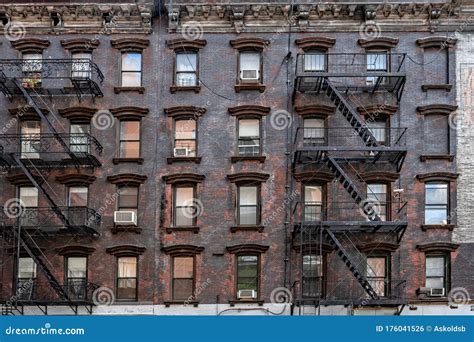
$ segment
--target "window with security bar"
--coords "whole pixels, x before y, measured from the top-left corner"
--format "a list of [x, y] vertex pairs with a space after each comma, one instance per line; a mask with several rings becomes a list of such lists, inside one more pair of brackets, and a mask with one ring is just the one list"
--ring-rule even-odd
[[388, 263], [388, 257], [369, 256], [367, 259], [367, 280], [373, 289], [379, 297], [384, 297], [388, 295], [389, 281], [387, 269]]
[[16, 294], [19, 300], [31, 300], [35, 299], [36, 287], [37, 270], [37, 266], [33, 259], [29, 257], [20, 257], [18, 260], [18, 280], [16, 286]]
[[326, 145], [326, 134], [325, 119], [321, 118], [306, 118], [303, 122], [303, 140], [304, 146], [317, 146]]
[[304, 71], [307, 72], [325, 72], [327, 67], [327, 54], [324, 52], [314, 50], [316, 51], [311, 51], [305, 52], [304, 57]]
[[[386, 51], [368, 51], [366, 54], [366, 68], [368, 73], [375, 72], [389, 72], [389, 53]], [[373, 76], [367, 76], [366, 81], [367, 85], [374, 85], [378, 83], [378, 82], [382, 83], [386, 83], [386, 79], [383, 78], [379, 81], [379, 77]]]
[[71, 299], [85, 299], [87, 294], [86, 292], [87, 286], [87, 257], [79, 257], [68, 257], [66, 260], [67, 265], [66, 282], [67, 293]]
[[90, 151], [89, 135], [91, 130], [91, 127], [89, 123], [71, 123], [70, 128], [70, 148], [71, 152], [80, 153], [89, 153]]
[[41, 121], [22, 121], [20, 127], [20, 132], [21, 136], [20, 141], [21, 158], [30, 159], [38, 159], [40, 158], [41, 130]]
[[173, 266], [172, 289], [172, 300], [181, 300], [186, 301], [194, 298], [194, 257], [190, 256], [184, 256], [182, 257], [173, 257]]
[[323, 295], [323, 256], [314, 254], [304, 254], [302, 257], [302, 296], [305, 297], [312, 298], [319, 297]]
[[425, 283], [425, 287], [433, 289], [445, 289], [444, 293], [446, 294], [446, 290], [448, 286], [447, 278], [448, 270], [448, 261], [446, 255], [426, 255]]
[[42, 83], [42, 68], [43, 70], [42, 59], [43, 57], [41, 53], [23, 53], [22, 57], [23, 61], [22, 68], [23, 77], [22, 82], [22, 86], [26, 88], [32, 88], [41, 87]]
[[323, 189], [321, 185], [304, 185], [304, 203], [303, 214], [304, 222], [310, 222], [321, 221], [323, 217]]
[[74, 79], [91, 79], [91, 66], [92, 54], [87, 52], [76, 52], [71, 55], [73, 61], [72, 64], [71, 77]]
[[248, 51], [244, 51], [239, 53], [239, 78], [240, 82], [245, 83], [257, 83], [261, 82], [261, 56], [260, 52]]
[[173, 151], [174, 157], [197, 157], [197, 123], [195, 119], [189, 119], [181, 119], [175, 121], [175, 130], [174, 149]]
[[119, 257], [117, 260], [117, 294], [116, 296], [118, 300], [137, 300], [137, 286], [138, 280], [137, 273], [138, 262], [137, 257]]
[[238, 122], [238, 152], [240, 156], [259, 156], [261, 153], [260, 125], [260, 119], [240, 119]]
[[198, 54], [194, 52], [178, 52], [176, 55], [176, 69], [175, 82], [176, 86], [184, 87], [189, 86], [194, 86], [198, 85], [197, 68], [198, 58]]
[[449, 187], [448, 183], [444, 182], [436, 183], [430, 182], [425, 184], [425, 224], [430, 225], [444, 225], [449, 223], [449, 207], [448, 203], [449, 195]]
[[369, 183], [367, 186], [367, 199], [372, 207], [374, 213], [378, 215], [381, 221], [387, 221], [389, 212], [388, 213], [389, 207], [389, 203], [387, 191], [387, 184], [373, 183]]

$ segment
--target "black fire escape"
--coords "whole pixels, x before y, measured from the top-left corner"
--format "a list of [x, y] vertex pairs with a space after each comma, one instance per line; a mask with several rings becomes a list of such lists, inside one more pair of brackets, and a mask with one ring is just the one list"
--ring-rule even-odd
[[[85, 307], [91, 313], [93, 303], [91, 297], [96, 285], [87, 282], [76, 286], [71, 292], [71, 285], [60, 283], [50, 268], [51, 263], [46, 259], [39, 246], [39, 240], [46, 237], [49, 241], [56, 236], [88, 237], [93, 238], [98, 237], [101, 218], [97, 212], [87, 207], [77, 207], [59, 206], [49, 192], [47, 181], [48, 175], [55, 170], [71, 168], [77, 171], [84, 168], [95, 168], [101, 165], [96, 156], [101, 154], [102, 146], [93, 136], [86, 134], [59, 133], [40, 107], [47, 106], [49, 113], [54, 109], [46, 103], [58, 97], [73, 96], [81, 100], [86, 97], [103, 96], [99, 85], [103, 82], [103, 75], [97, 66], [89, 60], [56, 59], [28, 60], [0, 60], [0, 91], [12, 102], [20, 102], [19, 112], [32, 112], [38, 115], [49, 132], [36, 134], [0, 134], [0, 167], [6, 172], [23, 173], [47, 203], [48, 207], [23, 207], [18, 202], [16, 207], [2, 207], [0, 213], [2, 258], [14, 254], [18, 250], [17, 261], [20, 254], [27, 255], [35, 262], [37, 270], [43, 275], [47, 283], [42, 284], [34, 280], [24, 289], [18, 289], [20, 282], [15, 271], [10, 293], [4, 290], [10, 279], [4, 279], [4, 269], [1, 276], [2, 294], [2, 315], [22, 314], [24, 306], [36, 306], [46, 314], [49, 305], [68, 306], [77, 314], [79, 307]], [[58, 113], [52, 113], [48, 116], [54, 117]], [[18, 125], [21, 118], [17, 117]]]
[[[339, 116], [340, 127], [332, 127], [326, 123], [318, 127], [298, 127], [294, 141], [292, 166], [294, 174], [326, 175], [327, 189], [331, 188], [339, 197], [341, 184], [349, 196], [350, 201], [339, 201], [330, 196], [328, 191], [317, 203], [303, 199], [294, 204], [292, 218], [292, 249], [297, 251], [296, 270], [293, 285], [295, 303], [303, 315], [304, 306], [313, 305], [314, 313], [323, 305], [377, 306], [382, 305], [393, 306], [404, 305], [405, 280], [391, 278], [382, 280], [385, 291], [381, 291], [378, 281], [368, 277], [370, 273], [366, 257], [359, 249], [360, 242], [369, 239], [399, 243], [407, 227], [406, 206], [400, 194], [396, 193], [397, 201], [392, 201], [390, 192], [384, 202], [379, 201], [364, 179], [364, 173], [382, 171], [399, 174], [407, 152], [405, 144], [406, 128], [398, 127], [375, 128], [370, 125], [370, 115], [364, 118], [360, 113], [360, 108], [364, 108], [364, 102], [377, 96], [390, 99], [397, 104], [401, 98], [406, 78], [403, 72], [404, 54], [391, 54], [387, 56], [385, 70], [367, 67], [367, 55], [354, 53], [334, 54], [329, 53], [313, 57], [302, 54], [297, 56], [293, 101], [305, 96], [305, 102], [320, 101], [324, 104], [332, 104], [336, 109], [335, 116]], [[325, 253], [337, 255], [352, 274], [354, 279], [325, 279], [323, 266]], [[321, 257], [319, 274], [314, 277], [319, 283], [314, 285], [318, 290], [312, 291], [305, 290], [305, 269], [312, 260], [303, 260], [303, 254]], [[355, 290], [344, 286], [350, 281], [360, 284]], [[380, 137], [378, 130], [383, 130], [383, 141]], [[304, 58], [312, 58], [308, 63]]]

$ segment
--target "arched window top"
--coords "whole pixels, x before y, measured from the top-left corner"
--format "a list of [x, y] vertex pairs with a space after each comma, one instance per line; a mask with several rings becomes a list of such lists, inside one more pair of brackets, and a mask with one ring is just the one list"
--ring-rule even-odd
[[205, 113], [207, 109], [205, 107], [187, 106], [175, 106], [177, 107], [173, 107], [165, 108], [164, 111], [167, 116], [175, 118], [187, 118], [192, 117], [196, 118], [201, 116]]
[[399, 245], [397, 244], [382, 242], [369, 242], [371, 243], [367, 243], [357, 246], [360, 252], [370, 255], [371, 254], [375, 254], [379, 252], [388, 253], [395, 252], [399, 247]]
[[362, 48], [369, 49], [374, 49], [378, 48], [385, 49], [390, 49], [396, 47], [399, 41], [399, 39], [398, 38], [388, 37], [381, 36], [381, 37], [374, 38], [360, 39], [359, 38], [358, 43]]
[[142, 254], [147, 250], [145, 249], [147, 248], [138, 246], [132, 245], [119, 245], [121, 246], [117, 246], [106, 248], [106, 252], [115, 256], [138, 256]]
[[163, 252], [169, 255], [175, 256], [192, 255], [200, 254], [204, 249], [204, 247], [192, 245], [175, 245], [173, 246], [169, 246], [161, 248]]
[[[16, 186], [33, 186], [33, 184], [28, 177], [24, 174], [17, 174], [15, 175], [10, 175], [6, 177], [7, 181]], [[40, 184], [44, 183], [44, 178], [39, 176], [40, 175], [33, 175], [34, 179]]]
[[258, 244], [237, 244], [239, 245], [235, 245], [226, 247], [226, 249], [229, 253], [234, 254], [243, 254], [247, 253], [254, 254], [258, 254], [265, 253], [269, 248], [269, 246], [262, 245]]
[[456, 250], [460, 245], [455, 243], [445, 242], [430, 242], [428, 243], [420, 244], [415, 247], [422, 252], [428, 253], [445, 252], [451, 252]]
[[357, 107], [357, 111], [358, 111], [360, 115], [364, 116], [375, 117], [381, 116], [384, 117], [388, 116], [393, 115], [398, 111], [398, 106], [396, 106], [385, 104], [371, 104], [373, 105], [363, 106]]
[[228, 112], [233, 116], [255, 116], [259, 117], [267, 115], [270, 111], [270, 107], [261, 106], [257, 105], [244, 105], [240, 106], [232, 107], [228, 108]]
[[115, 184], [120, 186], [125, 185], [127, 185], [138, 186], [142, 184], [147, 180], [147, 176], [143, 175], [127, 173], [125, 174], [120, 174], [112, 176], [107, 177], [107, 179], [110, 183]]
[[126, 106], [128, 107], [121, 107], [110, 109], [110, 111], [114, 116], [120, 120], [127, 119], [138, 119], [138, 120], [147, 115], [149, 112], [148, 108], [136, 107], [130, 106]]
[[18, 50], [23, 53], [40, 53], [50, 45], [50, 41], [48, 40], [36, 38], [22, 38], [24, 39], [19, 39], [11, 42], [12, 47]]
[[233, 174], [227, 176], [228, 180], [233, 183], [250, 182], [255, 182], [259, 183], [264, 182], [268, 179], [270, 175], [265, 173], [253, 172], [247, 172], [243, 173], [239, 173]]
[[369, 172], [361, 173], [360, 176], [365, 182], [392, 182], [396, 181], [399, 177], [399, 174], [395, 172], [383, 171], [371, 171]]
[[241, 39], [232, 40], [230, 41], [230, 45], [234, 48], [240, 51], [252, 50], [257, 51], [263, 51], [264, 48], [270, 45], [270, 41], [268, 40], [263, 39], [259, 38], [239, 38]]
[[176, 174], [172, 174], [163, 176], [163, 180], [168, 184], [187, 183], [200, 183], [204, 181], [205, 177], [204, 175], [192, 173], [178, 173]]
[[68, 120], [79, 121], [90, 122], [97, 110], [95, 108], [87, 107], [78, 106], [74, 107], [70, 107], [58, 110], [58, 113], [65, 118], [70, 119]]
[[445, 104], [433, 104], [429, 105], [416, 107], [419, 114], [424, 115], [449, 115], [456, 110], [457, 110], [458, 106], [454, 106]]
[[71, 52], [90, 52], [95, 49], [99, 46], [100, 42], [98, 39], [78, 38], [74, 38], [72, 39], [60, 40], [61, 45], [64, 49], [68, 50]]
[[433, 172], [429, 173], [419, 174], [415, 177], [421, 182], [431, 182], [435, 181], [450, 182], [455, 181], [459, 175], [459, 174], [454, 173], [450, 172]]
[[189, 40], [182, 38], [177, 38], [179, 39], [175, 39], [167, 40], [166, 43], [167, 47], [170, 49], [174, 50], [175, 52], [186, 51], [192, 51], [196, 52], [206, 46], [207, 42], [206, 40], [197, 39], [195, 40]]
[[95, 248], [86, 246], [78, 245], [69, 245], [67, 246], [59, 247], [55, 249], [56, 253], [60, 255], [68, 257], [71, 256], [87, 256], [92, 254], [95, 250]]
[[115, 48], [124, 52], [140, 52], [149, 46], [149, 41], [148, 39], [136, 38], [121, 38], [119, 39], [115, 39], [111, 41], [111, 45], [114, 49]]
[[297, 39], [295, 40], [295, 44], [304, 51], [307, 52], [314, 50], [326, 51], [330, 48], [335, 44], [336, 40], [335, 38], [325, 37], [306, 37], [308, 38]]
[[454, 37], [432, 36], [427, 37], [421, 38], [416, 40], [416, 43], [419, 47], [424, 48], [439, 48], [441, 49], [446, 48], [450, 48], [455, 46], [458, 40]]
[[89, 185], [93, 183], [96, 179], [96, 177], [92, 175], [80, 174], [67, 174], [65, 175], [61, 175], [56, 177], [56, 179], [59, 183], [64, 184], [68, 186]]
[[334, 179], [334, 175], [332, 173], [328, 172], [321, 171], [316, 173], [311, 171], [307, 171], [309, 172], [302, 172], [296, 173], [295, 172], [294, 177], [296, 181], [304, 183], [315, 182], [329, 182], [333, 180]]
[[295, 106], [295, 108], [294, 108], [298, 115], [305, 117], [306, 116], [327, 116], [331, 115], [335, 113], [336, 107], [332, 106], [322, 105], [305, 105], [303, 106]]

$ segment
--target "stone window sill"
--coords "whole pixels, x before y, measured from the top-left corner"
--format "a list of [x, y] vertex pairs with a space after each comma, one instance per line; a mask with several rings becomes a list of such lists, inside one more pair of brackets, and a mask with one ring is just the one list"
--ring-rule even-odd
[[115, 225], [111, 228], [111, 232], [114, 234], [121, 232], [130, 232], [138, 234], [140, 234], [142, 230], [142, 228], [138, 226], [132, 225]]
[[421, 86], [423, 92], [426, 92], [430, 90], [445, 90], [446, 92], [450, 92], [452, 88], [452, 85], [450, 84], [425, 84]]
[[443, 229], [452, 231], [454, 229], [455, 225], [453, 224], [441, 224], [437, 225], [431, 224], [423, 224], [425, 225], [421, 225], [421, 229], [424, 231], [432, 229]]
[[425, 154], [420, 156], [420, 159], [423, 163], [424, 162], [428, 160], [446, 160], [451, 162], [453, 161], [455, 156], [450, 154]]
[[230, 229], [232, 233], [235, 233], [237, 231], [257, 231], [260, 233], [264, 230], [264, 226], [260, 225], [239, 225], [237, 226], [232, 226]]
[[181, 301], [174, 300], [170, 301], [164, 301], [164, 303], [165, 307], [169, 307], [173, 305], [193, 305], [194, 307], [198, 307], [199, 303], [198, 301]]
[[181, 162], [185, 162], [192, 163], [200, 164], [202, 158], [200, 157], [168, 157], [167, 159], [167, 163], [170, 164]]
[[169, 234], [170, 234], [177, 231], [187, 231], [192, 232], [196, 234], [199, 232], [200, 228], [199, 226], [177, 226], [173, 227], [166, 227], [166, 233]]
[[261, 163], [264, 163], [266, 159], [266, 156], [232, 156], [231, 158], [231, 162], [234, 163], [242, 161], [257, 161]]
[[143, 164], [144, 160], [143, 158], [113, 158], [112, 162], [116, 165], [122, 163], [130, 163]]
[[174, 85], [170, 87], [170, 92], [172, 93], [186, 91], [194, 91], [195, 93], [199, 93], [201, 89], [201, 86], [178, 86]]
[[237, 299], [233, 300], [229, 300], [229, 303], [231, 307], [235, 306], [237, 304], [258, 304], [259, 306], [263, 306], [264, 302], [263, 300], [253, 299]]
[[141, 86], [139, 87], [114, 87], [114, 93], [117, 94], [121, 93], [122, 92], [137, 92], [141, 94], [144, 94], [145, 90], [145, 88]]
[[264, 92], [266, 87], [264, 84], [256, 83], [241, 83], [235, 85], [235, 91], [238, 93], [242, 91], [249, 90], [257, 90], [262, 93]]

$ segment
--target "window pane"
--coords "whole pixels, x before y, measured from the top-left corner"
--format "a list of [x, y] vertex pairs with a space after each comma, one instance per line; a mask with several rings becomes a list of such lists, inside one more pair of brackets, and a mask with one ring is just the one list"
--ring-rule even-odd
[[237, 286], [237, 290], [253, 290], [257, 291], [258, 281], [258, 256], [238, 256], [238, 266], [237, 274], [238, 272]]
[[434, 277], [438, 276], [443, 277], [445, 276], [445, 258], [443, 257], [427, 257], [426, 260], [426, 276], [429, 277]]
[[22, 257], [20, 258], [19, 259], [19, 264], [18, 277], [21, 278], [36, 278], [36, 265], [32, 258], [26, 257]]
[[430, 205], [430, 206], [425, 208], [425, 223], [428, 224], [447, 224], [448, 222], [448, 211], [446, 206], [442, 205], [443, 206]]
[[240, 64], [241, 70], [259, 70], [260, 68], [260, 53], [256, 52], [244, 52], [240, 53]]
[[175, 220], [174, 225], [177, 226], [192, 226], [194, 223], [194, 219], [192, 213], [192, 209], [191, 209], [187, 207], [177, 207], [179, 208], [175, 208]]
[[124, 87], [140, 87], [141, 85], [141, 72], [122, 72], [122, 76], [121, 85]]
[[444, 288], [444, 278], [440, 277], [435, 277], [431, 278], [427, 278], [425, 282], [425, 286], [429, 288], [435, 288], [437, 289]]
[[195, 72], [197, 67], [196, 64], [197, 58], [197, 54], [193, 53], [180, 53], [176, 55], [176, 69], [178, 72], [182, 72], [186, 71], [191, 72]]
[[247, 224], [257, 224], [257, 207], [255, 206], [246, 206], [244, 207], [240, 207], [240, 214], [239, 223], [243, 225]]
[[122, 71], [141, 71], [141, 53], [123, 53], [122, 56]]
[[120, 149], [120, 157], [123, 158], [138, 158], [140, 155], [140, 143], [135, 141], [133, 142], [121, 142]]
[[448, 185], [446, 184], [438, 183], [440, 184], [434, 183], [427, 183], [425, 187], [426, 200], [426, 204], [447, 204], [448, 200]]
[[191, 299], [194, 294], [193, 291], [193, 279], [174, 279], [173, 282], [173, 299], [176, 300], [186, 300]]
[[240, 205], [257, 205], [257, 187], [249, 187], [241, 186], [240, 188], [239, 186], [240, 196]]
[[21, 134], [30, 135], [35, 135], [40, 134], [40, 130], [41, 122], [39, 121], [23, 121], [21, 124]]
[[193, 278], [193, 266], [194, 258], [192, 257], [176, 257], [172, 259], [174, 260], [173, 276], [175, 278]]
[[136, 295], [137, 279], [118, 279], [118, 285], [117, 283], [118, 288], [117, 295], [118, 299], [132, 299], [132, 300], [136, 299]]
[[386, 71], [387, 69], [387, 54], [384, 52], [379, 52], [377, 53], [368, 53], [367, 56], [367, 70], [378, 71]]
[[135, 257], [121, 257], [119, 258], [118, 259], [118, 277], [121, 278], [131, 278], [136, 277], [137, 273], [137, 258]]
[[25, 207], [37, 207], [38, 205], [38, 189], [34, 187], [20, 187], [19, 190], [19, 195], [20, 199]]
[[320, 186], [305, 186], [304, 189], [305, 202], [321, 202], [322, 200], [322, 187]]
[[120, 139], [123, 140], [139, 140], [140, 138], [140, 121], [121, 121]]
[[87, 258], [85, 257], [71, 257], [67, 258], [67, 267], [68, 265], [67, 276], [69, 278], [86, 278], [87, 270]]
[[138, 187], [120, 187], [119, 190], [119, 203], [118, 205], [119, 209], [124, 208], [137, 208], [138, 204]]
[[30, 53], [26, 53], [22, 55], [23, 61], [23, 71], [26, 72], [40, 72], [42, 68], [42, 54]]
[[180, 206], [191, 205], [194, 197], [194, 188], [192, 187], [177, 187], [176, 190], [176, 206]]
[[239, 120], [239, 137], [259, 137], [260, 135], [260, 121], [257, 119], [253, 119], [251, 120]]
[[321, 277], [322, 275], [322, 256], [318, 255], [304, 255], [303, 258], [303, 276], [306, 277]]
[[386, 275], [386, 258], [382, 257], [368, 257], [367, 260], [367, 276], [370, 277], [380, 277], [384, 278]]
[[196, 121], [192, 119], [188, 119], [190, 120], [177, 120], [175, 123], [175, 135], [176, 139], [196, 139]]
[[88, 198], [88, 188], [86, 187], [69, 187], [69, 201], [68, 205], [71, 206], [87, 206]]
[[314, 52], [316, 53], [306, 53], [304, 56], [304, 70], [307, 71], [325, 71], [325, 54]]
[[386, 140], [386, 122], [384, 121], [376, 121], [370, 120], [372, 121], [367, 121], [366, 124], [369, 129], [369, 130], [378, 142], [385, 142]]
[[91, 61], [92, 57], [91, 53], [75, 53], [73, 54], [72, 55], [72, 59], [75, 60], [82, 60], [77, 62], [73, 62], [72, 67], [72, 77], [79, 78], [90, 78], [90, 76], [91, 64], [86, 61]]

